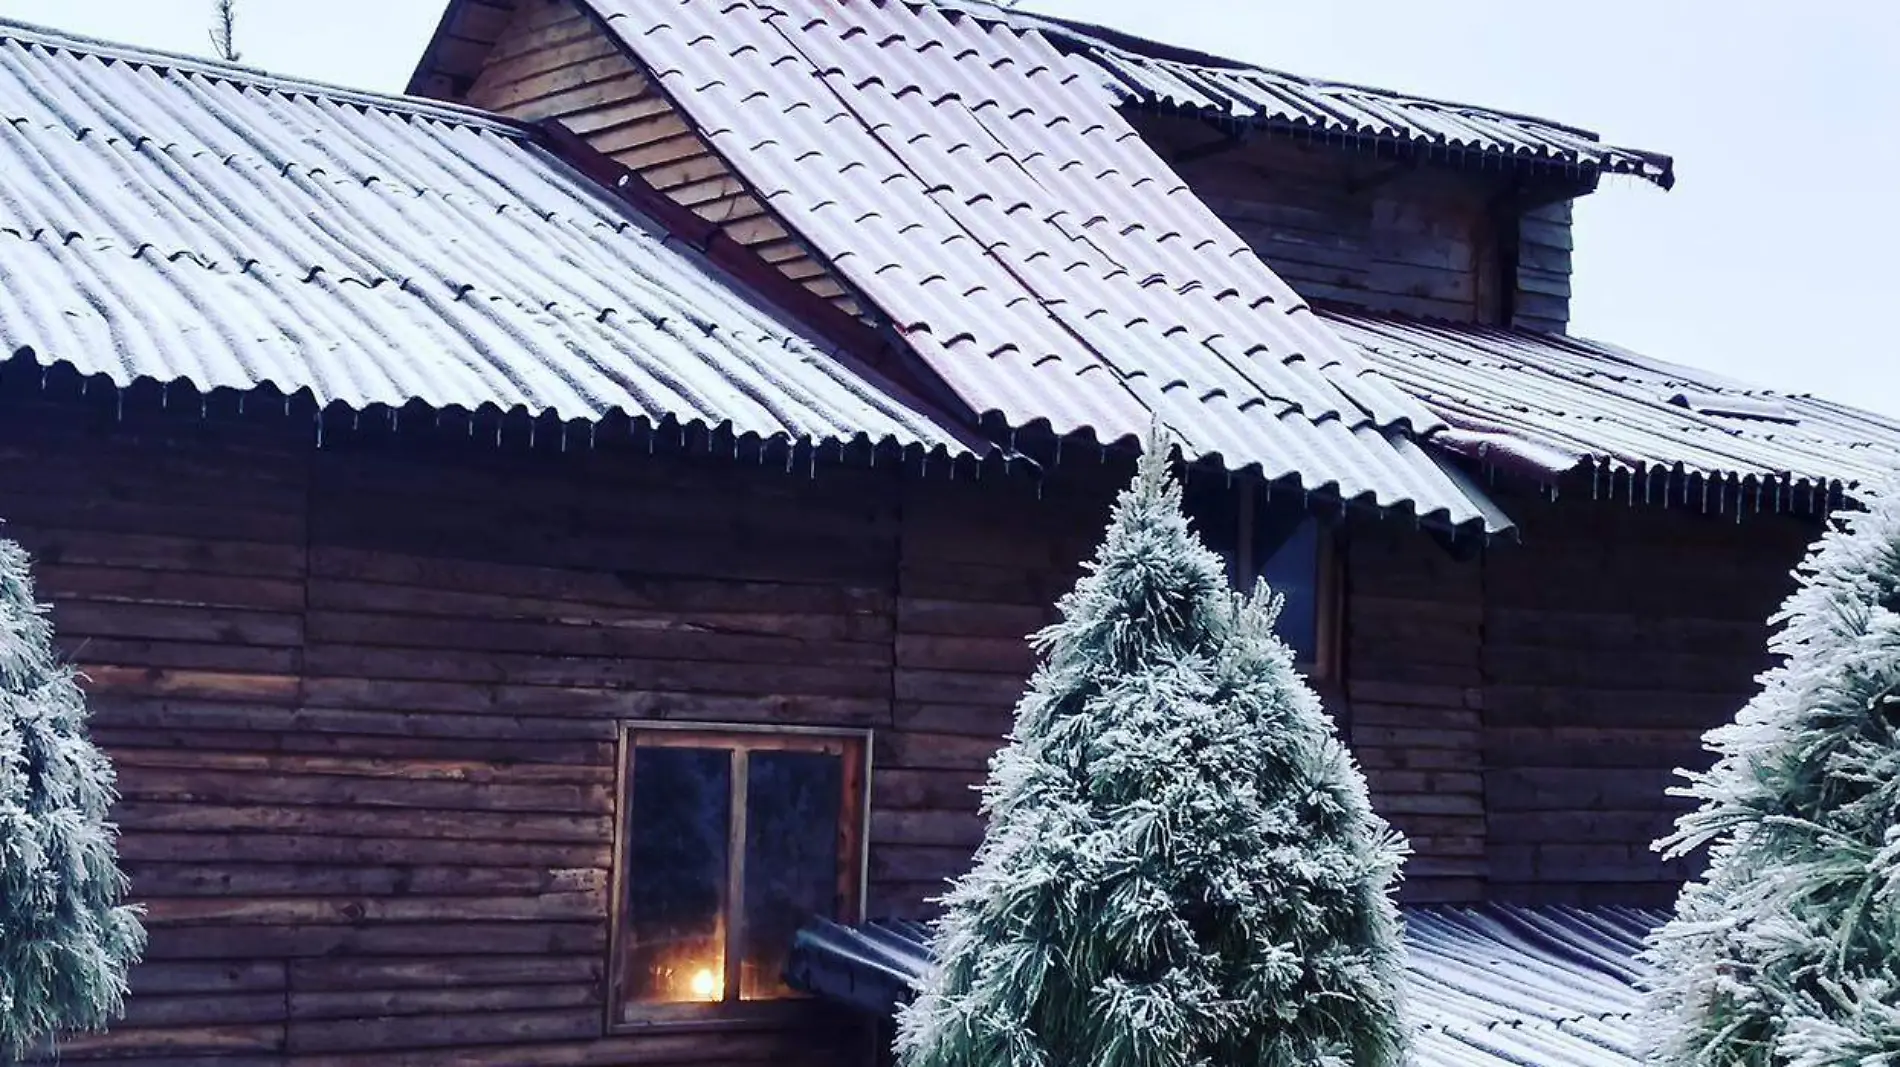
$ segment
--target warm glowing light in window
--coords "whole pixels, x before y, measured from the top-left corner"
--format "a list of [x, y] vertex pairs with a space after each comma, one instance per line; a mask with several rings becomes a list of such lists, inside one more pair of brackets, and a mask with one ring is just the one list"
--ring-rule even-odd
[[712, 970], [702, 968], [694, 973], [690, 980], [690, 989], [693, 996], [699, 999], [709, 1001], [717, 999], [720, 992], [719, 983], [717, 978]]

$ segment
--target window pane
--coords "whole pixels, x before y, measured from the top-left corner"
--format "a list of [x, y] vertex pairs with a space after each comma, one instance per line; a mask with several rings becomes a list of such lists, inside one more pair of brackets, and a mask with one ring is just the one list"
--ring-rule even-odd
[[1221, 557], [1225, 565], [1229, 584], [1238, 588], [1242, 582], [1239, 572], [1239, 496], [1225, 474], [1189, 471], [1183, 486], [1183, 508], [1194, 530], [1206, 546]]
[[1318, 591], [1317, 587], [1320, 535], [1318, 523], [1309, 518], [1299, 523], [1280, 545], [1261, 545], [1259, 579], [1283, 597], [1285, 602], [1276, 629], [1303, 664], [1313, 662], [1316, 657], [1318, 640]]
[[841, 917], [839, 836], [843, 799], [843, 766], [839, 756], [813, 752], [755, 751], [749, 754], [741, 995], [746, 999], [765, 999], [793, 995], [781, 977], [796, 931], [815, 916]]
[[635, 747], [631, 775], [631, 796], [627, 805], [627, 949], [624, 999], [635, 1002], [663, 1003], [721, 1000], [724, 985], [723, 914], [729, 845], [731, 757], [727, 750]]

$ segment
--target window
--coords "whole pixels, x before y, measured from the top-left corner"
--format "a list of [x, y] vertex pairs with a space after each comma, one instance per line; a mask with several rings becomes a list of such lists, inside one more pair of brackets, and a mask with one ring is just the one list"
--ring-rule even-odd
[[611, 1012], [616, 1024], [722, 1017], [750, 1005], [793, 997], [781, 974], [796, 931], [813, 917], [861, 921], [866, 800], [866, 736], [861, 733], [641, 725], [623, 729], [620, 820], [616, 862]]
[[1312, 676], [1327, 676], [1334, 642], [1330, 629], [1336, 620], [1333, 544], [1329, 532], [1291, 493], [1273, 498], [1256, 481], [1197, 471], [1190, 473], [1183, 497], [1186, 510], [1203, 541], [1226, 561], [1229, 579], [1237, 589], [1250, 589], [1256, 581], [1264, 581], [1285, 599], [1276, 630], [1293, 650], [1299, 664]]

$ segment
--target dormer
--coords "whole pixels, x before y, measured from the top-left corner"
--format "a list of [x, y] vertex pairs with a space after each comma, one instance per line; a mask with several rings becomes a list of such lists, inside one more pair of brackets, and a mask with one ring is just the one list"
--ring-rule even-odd
[[[1280, 73], [1079, 23], [1050, 19], [971, 0], [942, 0], [933, 17], [993, 21], [1048, 40], [1073, 63], [1072, 74], [1113, 96], [1134, 128], [1281, 278], [1315, 306], [1563, 333], [1569, 318], [1572, 201], [1594, 190], [1604, 175], [1631, 177], [1669, 189], [1675, 178], [1669, 157], [1607, 144], [1592, 132], [1525, 115]], [[757, 192], [727, 166], [613, 28], [615, 5], [554, 0], [460, 0], [450, 5], [409, 91], [532, 119], [558, 119], [614, 160], [849, 314], [864, 310], [852, 288], [777, 219]]]
[[1595, 133], [1531, 116], [1293, 75], [1140, 39], [1102, 27], [1019, 15], [1093, 70], [1142, 134], [1279, 275], [1319, 306], [1563, 333], [1569, 317], [1572, 201], [1595, 190], [1603, 175], [1632, 177], [1668, 189], [1675, 179], [1668, 156], [1604, 144]]

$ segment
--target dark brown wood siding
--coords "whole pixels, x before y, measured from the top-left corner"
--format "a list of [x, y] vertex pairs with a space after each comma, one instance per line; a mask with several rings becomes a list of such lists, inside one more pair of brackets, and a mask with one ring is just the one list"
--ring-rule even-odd
[[840, 279], [791, 234], [716, 153], [688, 117], [670, 102], [656, 82], [595, 19], [569, 0], [515, 0], [509, 20], [466, 91], [452, 95], [460, 102], [527, 121], [558, 120], [598, 151], [631, 171], [666, 196], [711, 222], [790, 278], [854, 316], [862, 310]]
[[1525, 193], [1496, 172], [1473, 172], [1334, 146], [1263, 135], [1236, 143], [1209, 125], [1178, 117], [1144, 114], [1135, 116], [1137, 129], [1178, 171], [1191, 188], [1304, 298], [1333, 305], [1462, 322], [1513, 325], [1562, 333], [1568, 318], [1570, 260], [1569, 200], [1516, 212], [1511, 208]]
[[1481, 723], [1482, 676], [1481, 667], [1482, 567], [1476, 562], [1459, 563], [1427, 537], [1402, 524], [1363, 521], [1348, 529], [1345, 661], [1346, 701], [1333, 694], [1332, 703], [1368, 781], [1376, 806], [1410, 841], [1414, 852], [1402, 890], [1403, 899], [1416, 902], [1475, 901], [1483, 898], [1486, 872]]
[[950, 480], [940, 466], [760, 464], [752, 460], [526, 448], [526, 431], [422, 446], [353, 444], [340, 426], [315, 450], [306, 415], [264, 428], [212, 429], [176, 414], [156, 421], [12, 408], [0, 431], [0, 495], [9, 534], [33, 552], [64, 652], [88, 674], [95, 733], [120, 768], [122, 858], [153, 935], [122, 1025], [63, 1047], [66, 1061], [105, 1056], [145, 1064], [537, 1063], [856, 1062], [869, 1053], [862, 1035], [818, 1009], [799, 1027], [606, 1037], [604, 996], [617, 723], [645, 719], [872, 728], [877, 736], [869, 902], [877, 913], [914, 914], [966, 863], [979, 834], [972, 789], [1003, 732], [1030, 660], [1022, 637], [1040, 625], [1107, 513], [1104, 475], [1040, 494], [1024, 479]]
[[[874, 728], [869, 902], [873, 914], [917, 915], [966, 861], [981, 832], [975, 793], [1032, 663], [1023, 636], [1045, 622], [1101, 529], [1118, 466], [1060, 466], [1040, 494], [1027, 480], [857, 465], [785, 472], [783, 462], [527, 446], [525, 433], [422, 444], [352, 442], [340, 427], [316, 450], [305, 419], [214, 429], [176, 411], [155, 422], [13, 405], [0, 425], [0, 514], [32, 553], [66, 653], [89, 674], [96, 733], [121, 769], [122, 856], [154, 934], [124, 1025], [66, 1048], [68, 1060], [107, 1055], [145, 1064], [419, 1063], [835, 1062], [863, 1051], [824, 1014], [805, 1028], [603, 1036], [615, 724], [639, 718]], [[1558, 504], [1506, 495], [1526, 539], [1462, 563], [1406, 524], [1356, 519], [1345, 528], [1346, 620], [1343, 679], [1321, 686], [1367, 771], [1377, 804], [1414, 842], [1408, 900], [1664, 900], [1680, 873], [1644, 850], [1676, 810], [1662, 794], [1669, 767], [1698, 763], [1697, 734], [1734, 712], [1762, 661], [1763, 625], [1810, 530], [1775, 518], [1721, 519], [1588, 500], [1586, 491]]]
[[1790, 518], [1751, 514], [1742, 519], [1592, 498], [1589, 484], [1574, 485], [1554, 504], [1520, 496], [1503, 505], [1524, 523], [1524, 545], [1487, 554], [1484, 579], [1484, 763], [1490, 896], [1509, 901], [1668, 905], [1688, 866], [1663, 862], [1649, 847], [1683, 808], [1666, 794], [1676, 767], [1704, 768], [1701, 733], [1731, 718], [1754, 691], [1753, 677], [1768, 664], [1765, 621], [1793, 588], [1792, 570], [1818, 528]]

